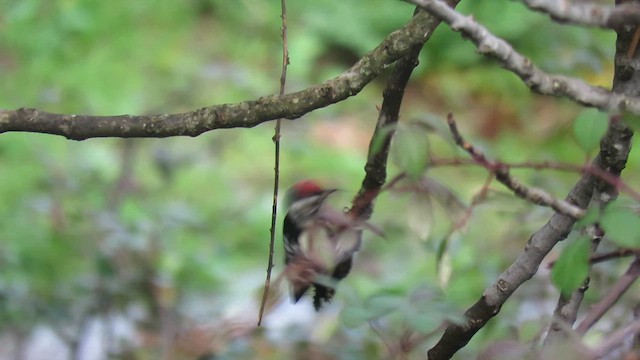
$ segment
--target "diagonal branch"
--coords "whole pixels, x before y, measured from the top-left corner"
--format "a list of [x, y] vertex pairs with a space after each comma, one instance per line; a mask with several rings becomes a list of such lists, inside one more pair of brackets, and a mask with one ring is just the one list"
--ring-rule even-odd
[[[437, 344], [428, 351], [428, 359], [448, 359], [460, 349], [466, 345], [471, 339], [488, 321], [499, 313], [501, 307], [522, 284], [530, 279], [537, 271], [540, 264], [545, 257], [558, 242], [566, 238], [576, 221], [574, 217], [555, 212], [546, 224], [534, 233], [527, 242], [523, 251], [514, 261], [498, 278], [494, 283], [485, 289], [480, 299], [465, 312], [465, 322], [461, 324], [453, 324], [448, 327]], [[611, 121], [609, 130], [601, 142], [601, 150], [594, 161], [594, 165], [608, 171], [617, 176], [624, 169], [630, 148], [631, 132], [621, 121]], [[586, 173], [581, 177], [568, 194], [566, 201], [584, 209], [588, 206], [596, 189], [605, 188], [606, 184], [593, 175]]]
[[[586, 292], [589, 288], [590, 276], [586, 276], [581, 286], [576, 289], [568, 296], [561, 293], [559, 297], [553, 314], [553, 318], [546, 336], [543, 342], [544, 347], [549, 348], [558, 343], [565, 341], [570, 334], [567, 330], [573, 326], [577, 318], [578, 312], [584, 298]], [[597, 223], [589, 227], [588, 233], [591, 235], [591, 243], [590, 256], [596, 253], [598, 247], [604, 235], [604, 232]]]
[[98, 116], [54, 114], [34, 109], [0, 110], [0, 133], [11, 131], [24, 131], [60, 135], [72, 140], [81, 140], [98, 137], [146, 137], [197, 136], [205, 132], [216, 129], [241, 127], [246, 128], [253, 127], [264, 122], [280, 118], [295, 119], [309, 112], [341, 101], [360, 92], [367, 84], [381, 73], [391, 64], [408, 53], [414, 47], [423, 44], [440, 21], [425, 12], [420, 12], [403, 27], [391, 33], [373, 50], [361, 58], [357, 63], [337, 77], [330, 79], [301, 91], [283, 95], [273, 95], [239, 103], [216, 105], [181, 114]]
[[521, 0], [525, 5], [531, 9], [547, 14], [552, 19], [562, 23], [569, 23], [578, 25], [599, 27], [604, 28], [616, 28], [625, 25], [635, 25], [640, 24], [640, 6], [633, 3], [622, 4], [618, 6], [604, 6], [593, 3], [574, 2], [566, 0]]
[[[593, 354], [594, 358], [603, 358], [610, 354], [617, 348], [621, 347], [628, 338], [638, 334], [640, 334], [640, 320], [635, 320], [625, 327], [616, 331], [608, 337], [600, 344], [595, 348], [593, 350]], [[630, 356], [624, 358], [626, 359], [633, 359], [634, 355], [631, 353], [629, 353]], [[636, 357], [637, 359], [637, 352]]]
[[567, 98], [582, 105], [609, 111], [629, 111], [635, 114], [640, 114], [640, 98], [619, 93], [609, 91], [601, 87], [592, 86], [578, 79], [560, 75], [551, 75], [546, 73], [533, 64], [529, 59], [515, 51], [511, 45], [504, 40], [495, 36], [471, 17], [462, 15], [454, 10], [441, 0], [405, 0], [421, 7], [450, 25], [451, 29], [459, 32], [475, 44], [479, 53], [492, 58], [499, 62], [501, 66], [517, 75], [531, 90], [540, 94]]
[[616, 282], [600, 301], [592, 306], [589, 312], [577, 327], [576, 330], [579, 334], [584, 335], [622, 296], [640, 276], [640, 258], [636, 257], [627, 270]]
[[455, 143], [467, 152], [475, 162], [479, 164], [494, 174], [496, 179], [521, 198], [538, 205], [549, 207], [560, 213], [579, 219], [584, 215], [584, 210], [579, 207], [574, 205], [569, 202], [558, 199], [542, 189], [526, 187], [511, 175], [508, 167], [503, 164], [487, 159], [484, 154], [477, 149], [463, 138], [458, 129], [453, 115], [449, 113], [447, 120], [449, 127], [454, 139]]
[[[583, 174], [591, 174], [611, 186], [613, 190], [622, 192], [628, 195], [635, 200], [640, 201], [640, 192], [633, 188], [619, 177], [597, 167], [593, 164], [579, 165], [564, 163], [558, 163], [546, 161], [538, 162], [532, 162], [529, 161], [516, 163], [502, 162], [495, 164], [510, 169], [556, 170], [560, 171], [573, 172]], [[432, 157], [429, 162], [430, 167], [445, 166], [476, 165], [483, 166], [473, 160], [454, 157], [455, 158], [438, 158]], [[620, 121], [614, 117], [611, 121]]]
[[[532, 65], [530, 61], [514, 51], [506, 42], [493, 36], [485, 29], [470, 19], [459, 14], [438, 0], [411, 0], [445, 21], [471, 38], [476, 44], [479, 50], [497, 59], [507, 69], [517, 74], [534, 90], [547, 95], [564, 96], [583, 104], [611, 109], [615, 109], [613, 100], [621, 96], [639, 96], [638, 76], [632, 76], [640, 71], [640, 64], [637, 60], [629, 63], [631, 76], [614, 76], [613, 92], [591, 87], [578, 80], [565, 81], [565, 77], [549, 76]], [[576, 221], [573, 217], [555, 212], [546, 224], [534, 233], [527, 242], [526, 246], [516, 259], [498, 278], [493, 284], [486, 288], [478, 301], [465, 311], [465, 322], [448, 326], [438, 343], [428, 351], [428, 359], [449, 359], [460, 349], [466, 345], [471, 339], [488, 321], [499, 313], [501, 307], [520, 286], [534, 275], [543, 259], [559, 241], [565, 239], [572, 229]], [[619, 117], [614, 116], [609, 123], [609, 129], [601, 141], [599, 154], [593, 161], [593, 166], [608, 172], [613, 176], [619, 176], [627, 162], [633, 133]], [[584, 173], [566, 197], [567, 201], [583, 209], [587, 208], [594, 198], [597, 202], [616, 197], [615, 188], [590, 173]], [[615, 59], [616, 66], [621, 65], [631, 41], [628, 31], [618, 31], [617, 51]]]

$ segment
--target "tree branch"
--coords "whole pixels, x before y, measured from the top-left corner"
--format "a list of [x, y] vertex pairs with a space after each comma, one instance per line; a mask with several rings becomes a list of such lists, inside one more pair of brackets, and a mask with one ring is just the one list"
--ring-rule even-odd
[[[554, 314], [554, 318], [546, 337], [543, 346], [549, 346], [556, 342], [562, 341], [566, 338], [568, 334], [566, 329], [574, 326], [580, 306], [587, 290], [590, 278], [588, 276], [581, 287], [574, 291], [570, 297], [566, 299], [561, 293]], [[622, 182], [618, 174], [611, 174], [604, 170], [591, 166], [607, 176], [599, 176], [600, 180], [599, 184], [595, 187], [592, 206], [596, 206], [601, 209], [617, 198], [619, 189]], [[593, 236], [590, 256], [594, 256], [604, 233], [597, 223], [593, 226]], [[619, 88], [621, 83], [619, 78], [614, 78], [614, 88]], [[609, 121], [620, 123], [620, 119], [614, 115]], [[559, 326], [559, 322], [563, 322], [565, 326]], [[592, 172], [596, 177], [599, 174]], [[617, 57], [618, 62], [621, 57]], [[636, 194], [633, 190], [631, 194]]]
[[[482, 328], [493, 317], [498, 314], [502, 305], [517, 289], [521, 285], [536, 273], [540, 264], [544, 258], [558, 242], [566, 238], [575, 223], [576, 219], [570, 216], [555, 212], [544, 226], [534, 233], [527, 242], [523, 251], [516, 259], [498, 278], [492, 285], [485, 289], [480, 299], [465, 312], [466, 321], [462, 324], [451, 324], [445, 331], [439, 342], [428, 352], [428, 359], [448, 359], [460, 349], [466, 345], [476, 332]], [[600, 152], [594, 161], [594, 165], [606, 169], [614, 175], [619, 175], [626, 163], [630, 148], [631, 132], [621, 121], [612, 121], [608, 132], [602, 140]], [[600, 180], [591, 174], [584, 174], [568, 194], [566, 201], [584, 209], [589, 205], [595, 188], [604, 186]]]
[[521, 0], [525, 5], [531, 9], [547, 14], [552, 19], [562, 23], [569, 23], [578, 25], [599, 27], [604, 28], [617, 28], [626, 25], [635, 25], [640, 24], [640, 8], [637, 4], [631, 3], [623, 4], [615, 7], [609, 6], [603, 6], [592, 3], [573, 2], [566, 0]]
[[[585, 294], [589, 287], [590, 280], [590, 276], [587, 276], [580, 287], [573, 291], [570, 296], [566, 296], [560, 293], [556, 307], [553, 314], [553, 319], [543, 344], [544, 347], [549, 347], [562, 341], [565, 341], [569, 334], [568, 330], [572, 328], [577, 318], [577, 315]], [[596, 253], [598, 247], [604, 235], [604, 231], [596, 224], [590, 226], [591, 240], [591, 256]]]
[[[261, 326], [264, 313], [266, 307], [270, 289], [271, 279], [271, 273], [274, 266], [273, 256], [275, 249], [276, 226], [278, 210], [278, 199], [280, 168], [280, 148], [281, 126], [281, 119], [277, 119], [274, 131], [273, 141], [274, 143], [274, 180], [271, 219], [268, 264], [266, 272], [267, 272], [258, 318], [257, 326]], [[281, 36], [283, 45], [282, 50], [282, 59], [279, 95], [285, 94], [287, 75], [287, 71], [290, 60], [288, 48], [286, 0], [281, 0]]]
[[[419, 64], [418, 57], [425, 42], [413, 46], [407, 54], [397, 62], [393, 72], [389, 78], [383, 92], [383, 101], [379, 114], [374, 133], [371, 139], [365, 170], [366, 174], [359, 191], [352, 202], [352, 208], [348, 211], [357, 218], [368, 220], [373, 210], [373, 201], [380, 191], [382, 186], [385, 182], [387, 174], [386, 170], [387, 162], [391, 141], [395, 132], [395, 127], [399, 118], [399, 113], [406, 86], [414, 68]], [[440, 22], [433, 23], [435, 24], [424, 40], [426, 42]], [[425, 13], [417, 8], [413, 16]], [[459, 0], [451, 1], [454, 7]]]
[[579, 334], [584, 335], [617, 301], [629, 288], [637, 279], [640, 275], [640, 258], [636, 257], [622, 277], [617, 281], [600, 301], [594, 305], [592, 307], [589, 312], [583, 320], [577, 327], [576, 330]]
[[502, 39], [495, 36], [471, 17], [462, 15], [454, 10], [441, 0], [405, 0], [421, 7], [448, 24], [452, 30], [459, 32], [475, 44], [479, 53], [492, 58], [499, 62], [501, 66], [517, 75], [531, 90], [540, 94], [567, 98], [584, 106], [593, 107], [606, 111], [627, 111], [640, 115], [640, 99], [635, 93], [633, 96], [609, 91], [601, 87], [592, 86], [578, 79], [560, 75], [551, 75], [546, 73], [533, 64], [531, 60], [516, 52], [511, 45]]
[[[504, 41], [493, 36], [485, 29], [470, 19], [462, 16], [438, 0], [410, 0], [441, 18], [455, 29], [459, 29], [476, 43], [480, 52], [485, 52], [498, 60], [505, 68], [517, 74], [534, 90], [542, 94], [567, 97], [582, 104], [611, 109], [616, 108], [614, 99], [628, 99], [638, 96], [640, 77], [634, 76], [640, 68], [640, 62], [635, 59], [629, 63], [626, 75], [621, 76], [619, 68], [625, 60], [623, 55], [629, 47], [631, 37], [628, 31], [622, 30], [618, 32], [618, 40], [616, 46], [616, 71], [613, 84], [613, 92], [589, 86], [580, 81], [557, 76], [553, 77], [547, 75], [532, 65], [530, 61], [517, 53]], [[523, 251], [517, 258], [498, 278], [492, 285], [485, 289], [479, 300], [465, 311], [465, 323], [449, 325], [435, 346], [428, 351], [428, 359], [449, 359], [461, 348], [492, 318], [499, 313], [501, 307], [517, 288], [534, 275], [543, 259], [559, 241], [565, 239], [572, 229], [576, 220], [570, 216], [555, 212], [546, 224], [533, 234], [527, 242]], [[619, 117], [612, 117], [607, 132], [601, 141], [599, 154], [593, 161], [594, 166], [608, 172], [614, 176], [619, 176], [626, 165], [633, 133]], [[566, 197], [567, 201], [583, 209], [587, 208], [595, 193], [597, 201], [611, 199], [615, 194], [615, 188], [590, 173], [584, 173]]]
[[[555, 170], [569, 172], [574, 172], [582, 174], [591, 174], [610, 186], [614, 190], [623, 192], [635, 200], [640, 201], [640, 193], [630, 186], [617, 175], [612, 174], [604, 170], [597, 167], [593, 164], [578, 165], [566, 163], [558, 163], [546, 161], [538, 162], [528, 162], [511, 163], [510, 162], [496, 162], [496, 165], [503, 166], [509, 169]], [[474, 160], [455, 157], [453, 158], [438, 158], [432, 157], [429, 162], [430, 167], [473, 165], [483, 166]], [[621, 121], [614, 118], [612, 121]]]
[[576, 219], [581, 218], [584, 214], [584, 210], [568, 202], [556, 198], [544, 190], [537, 188], [531, 188], [526, 186], [521, 183], [511, 175], [508, 167], [500, 163], [488, 160], [485, 155], [464, 139], [458, 129], [452, 114], [448, 114], [447, 121], [455, 143], [468, 153], [469, 153], [473, 160], [495, 175], [495, 178], [513, 192], [517, 196], [525, 200], [538, 205], [549, 207], [560, 213], [568, 215]]
[[623, 248], [624, 249], [619, 249], [607, 253], [595, 255], [596, 256], [591, 257], [590, 262], [591, 264], [595, 264], [613, 259], [617, 259], [634, 255], [640, 257], [640, 251], [635, 253], [633, 249]]
[[341, 101], [360, 92], [369, 82], [380, 74], [391, 64], [408, 53], [414, 47], [423, 44], [440, 21], [426, 12], [420, 12], [403, 27], [391, 33], [373, 50], [364, 56], [348, 70], [334, 78], [300, 91], [284, 95], [273, 95], [239, 103], [216, 105], [185, 113], [175, 114], [99, 116], [54, 114], [34, 109], [0, 110], [0, 133], [11, 131], [33, 132], [60, 135], [69, 139], [78, 140], [100, 137], [151, 137], [194, 136], [216, 129], [241, 127], [246, 128], [253, 127], [264, 122], [280, 118], [295, 119], [309, 112]]
[[[616, 348], [622, 346], [626, 339], [635, 335], [640, 334], [640, 320], [635, 320], [625, 327], [616, 331], [608, 337], [600, 344], [595, 348], [593, 350], [593, 356], [596, 358], [601, 358], [611, 354]], [[633, 359], [633, 356], [625, 357], [626, 358]]]

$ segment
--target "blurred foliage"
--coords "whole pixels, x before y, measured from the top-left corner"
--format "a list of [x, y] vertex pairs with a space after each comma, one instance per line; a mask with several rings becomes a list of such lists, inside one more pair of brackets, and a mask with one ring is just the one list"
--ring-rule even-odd
[[[434, 342], [432, 331], [443, 321], [454, 321], [519, 253], [531, 233], [546, 221], [550, 211], [520, 201], [495, 184], [473, 208], [463, 229], [451, 231], [463, 215], [455, 203], [469, 204], [485, 182], [486, 172], [476, 167], [428, 167], [427, 175], [442, 184], [457, 201], [442, 201], [442, 195], [411, 191], [381, 194], [372, 221], [385, 230], [388, 240], [368, 236], [351, 275], [339, 289], [335, 307], [312, 319], [308, 304], [288, 305], [286, 300], [267, 314], [265, 331], [254, 329], [268, 248], [272, 171], [272, 124], [248, 130], [220, 130], [192, 139], [96, 139], [73, 143], [53, 136], [8, 133], [0, 136], [0, 331], [24, 340], [38, 327], [50, 327], [71, 350], [87, 333], [87, 318], [102, 322], [109, 342], [101, 344], [124, 357], [152, 358], [167, 350], [189, 359], [211, 351], [225, 358], [335, 357], [344, 358], [381, 357], [394, 342], [415, 341], [414, 354], [423, 358], [424, 344]], [[280, 2], [207, 0], [106, 2], [97, 0], [1, 0], [0, 5], [0, 108], [34, 107], [54, 112], [100, 114], [178, 112], [218, 103], [241, 101], [277, 91], [281, 59]], [[490, 156], [513, 162], [532, 160], [583, 163], [602, 130], [580, 126], [573, 141], [571, 127], [581, 108], [565, 101], [535, 96], [514, 76], [475, 53], [473, 45], [445, 27], [440, 27], [426, 46], [407, 94], [402, 116], [405, 141], [394, 145], [390, 175], [406, 169], [416, 178], [425, 171], [425, 154], [442, 158], [462, 155], [450, 142], [441, 116], [453, 110], [463, 131]], [[414, 10], [404, 2], [384, 0], [321, 0], [312, 2], [288, 2], [290, 65], [287, 88], [292, 91], [337, 75], [408, 20]], [[317, 178], [344, 189], [336, 204], [345, 207], [360, 183], [384, 79], [375, 81], [357, 97], [283, 125], [282, 187], [302, 178]], [[514, 1], [462, 1], [459, 10], [476, 18], [546, 70], [580, 77], [606, 87], [612, 77], [613, 33], [560, 26]], [[499, 321], [491, 322], [459, 356], [475, 354], [488, 342], [515, 336], [530, 342], [545, 324], [522, 322], [524, 330], [512, 331], [518, 322], [547, 317], [559, 292], [551, 287], [548, 271], [540, 279], [524, 286], [502, 310]], [[562, 197], [579, 175], [518, 169], [518, 178]], [[617, 275], [618, 264], [597, 269], [593, 283], [605, 284]], [[123, 323], [136, 325], [135, 336], [113, 330]], [[275, 276], [281, 271], [281, 244], [278, 236]], [[629, 184], [639, 179], [636, 168], [624, 172]], [[596, 301], [599, 289], [593, 285], [587, 295]], [[629, 164], [640, 160], [634, 151]]]
[[551, 277], [554, 284], [561, 292], [564, 297], [569, 298], [573, 292], [579, 288], [584, 282], [588, 275], [589, 269], [589, 263], [591, 242], [589, 237], [584, 236], [578, 239], [570, 239], [569, 245], [565, 247], [553, 267]]

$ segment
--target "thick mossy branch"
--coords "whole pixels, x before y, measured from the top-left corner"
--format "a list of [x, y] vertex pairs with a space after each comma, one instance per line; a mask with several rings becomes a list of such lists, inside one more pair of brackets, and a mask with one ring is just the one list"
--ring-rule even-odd
[[297, 92], [280, 96], [273, 95], [239, 103], [216, 105], [181, 114], [139, 115], [97, 116], [56, 114], [34, 109], [23, 108], [16, 110], [0, 110], [0, 133], [12, 131], [32, 132], [59, 135], [75, 140], [80, 140], [99, 137], [150, 137], [197, 136], [208, 131], [224, 128], [250, 128], [267, 121], [280, 118], [295, 119], [314, 110], [339, 102], [359, 93], [365, 86], [389, 66], [416, 46], [422, 46], [439, 21], [425, 11], [413, 17], [404, 27], [391, 33], [373, 50], [364, 56], [354, 65], [339, 76]]
[[[394, 70], [389, 79], [383, 92], [383, 102], [379, 114], [375, 130], [370, 143], [368, 158], [365, 167], [366, 176], [363, 180], [361, 188], [353, 201], [353, 205], [350, 211], [358, 218], [365, 220], [369, 218], [373, 210], [373, 202], [386, 180], [387, 174], [387, 161], [394, 130], [399, 118], [399, 114], [406, 86], [413, 70], [418, 64], [418, 59], [422, 44], [413, 47], [411, 51], [397, 62]], [[382, 144], [376, 147], [377, 142]]]

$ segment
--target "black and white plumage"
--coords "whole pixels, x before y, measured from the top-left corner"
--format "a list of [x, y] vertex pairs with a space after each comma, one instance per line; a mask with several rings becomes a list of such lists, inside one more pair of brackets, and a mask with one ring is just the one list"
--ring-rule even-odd
[[347, 215], [327, 205], [326, 200], [336, 189], [323, 189], [313, 181], [307, 180], [296, 183], [287, 193], [286, 198], [288, 209], [283, 226], [283, 236], [287, 269], [286, 273], [292, 289], [292, 301], [297, 302], [312, 285], [315, 289], [313, 305], [317, 311], [326, 303], [331, 301], [335, 293], [335, 283], [347, 276], [352, 266], [353, 254], [359, 249], [361, 240], [361, 231]]

